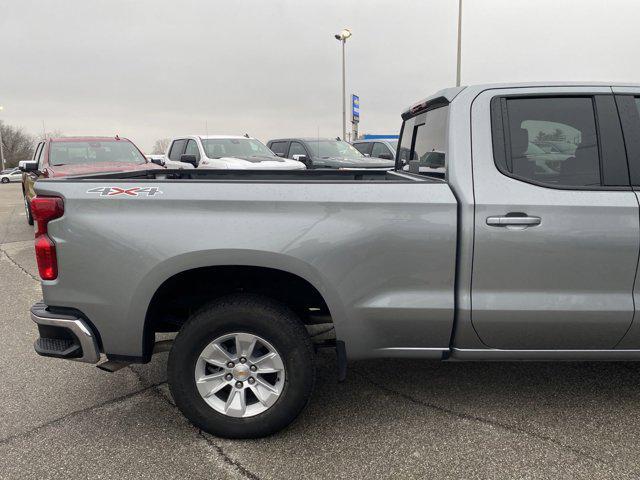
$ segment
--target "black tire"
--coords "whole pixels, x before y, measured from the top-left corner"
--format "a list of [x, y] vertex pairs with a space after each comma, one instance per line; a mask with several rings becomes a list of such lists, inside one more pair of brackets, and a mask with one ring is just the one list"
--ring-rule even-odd
[[1, 179], [1, 182], [4, 184], [9, 183], [9, 179], [5, 177]]
[[25, 194], [23, 197], [24, 201], [25, 211], [27, 217], [27, 221], [29, 225], [33, 226], [34, 225], [34, 221], [31, 210], [29, 202]]
[[[315, 359], [313, 345], [304, 326], [293, 312], [287, 307], [268, 298], [250, 294], [236, 294], [216, 300], [192, 315], [179, 332], [170, 351], [168, 362], [168, 378], [170, 390], [178, 408], [197, 427], [216, 436], [227, 438], [257, 438], [266, 436], [285, 428], [298, 416], [310, 398], [315, 380]], [[286, 372], [283, 390], [275, 404], [262, 413], [251, 417], [241, 418], [230, 417], [215, 410], [206, 403], [197, 390], [194, 375], [196, 361], [205, 347], [216, 338], [235, 332], [250, 333], [261, 337], [273, 345], [282, 358]]]

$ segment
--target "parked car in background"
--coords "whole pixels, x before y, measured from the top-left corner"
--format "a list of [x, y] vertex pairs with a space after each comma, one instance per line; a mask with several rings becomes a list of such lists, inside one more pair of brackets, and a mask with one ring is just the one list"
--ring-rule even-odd
[[22, 172], [16, 166], [16, 168], [5, 170], [0, 174], [0, 183], [4, 183], [17, 182], [21, 181], [22, 177]]
[[275, 154], [281, 157], [298, 160], [305, 164], [309, 169], [334, 169], [347, 168], [366, 169], [370, 168], [387, 169], [392, 169], [396, 163], [392, 160], [366, 157], [346, 141], [327, 138], [301, 138], [284, 138], [271, 140], [266, 144]]
[[278, 157], [259, 140], [248, 136], [235, 136], [213, 135], [208, 136], [190, 135], [173, 139], [166, 154], [166, 168], [185, 168], [176, 164], [189, 164], [197, 168], [237, 170], [301, 170], [306, 168], [304, 164], [298, 161]]
[[133, 170], [162, 169], [163, 168], [149, 161], [133, 142], [128, 139], [117, 137], [74, 137], [52, 138], [39, 142], [31, 160], [21, 161], [18, 166], [22, 172], [22, 186], [25, 209], [28, 223], [33, 226], [33, 219], [30, 202], [35, 195], [34, 184], [39, 178], [56, 178], [74, 175], [108, 172], [119, 172]]
[[390, 139], [365, 139], [352, 142], [353, 146], [364, 155], [367, 156], [391, 160], [395, 160], [398, 141]]

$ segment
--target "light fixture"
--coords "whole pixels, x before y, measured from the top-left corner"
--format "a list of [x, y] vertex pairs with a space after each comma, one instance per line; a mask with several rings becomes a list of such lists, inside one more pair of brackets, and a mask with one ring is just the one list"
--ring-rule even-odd
[[342, 41], [344, 41], [350, 37], [351, 37], [352, 34], [350, 30], [348, 29], [343, 29], [339, 34], [335, 34], [334, 36], [337, 40]]

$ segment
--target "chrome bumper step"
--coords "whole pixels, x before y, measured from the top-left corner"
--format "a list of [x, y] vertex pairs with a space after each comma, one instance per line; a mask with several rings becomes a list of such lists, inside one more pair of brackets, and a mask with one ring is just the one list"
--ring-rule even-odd
[[58, 358], [62, 358], [89, 363], [97, 363], [101, 357], [96, 337], [87, 321], [73, 315], [50, 312], [44, 303], [37, 303], [31, 307], [30, 315], [32, 320], [39, 326], [40, 338], [35, 342], [34, 349], [39, 355]]

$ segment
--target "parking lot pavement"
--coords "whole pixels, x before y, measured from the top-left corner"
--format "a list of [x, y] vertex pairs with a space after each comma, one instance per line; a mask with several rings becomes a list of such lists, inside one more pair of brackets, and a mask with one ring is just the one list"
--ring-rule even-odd
[[92, 366], [38, 357], [31, 347], [37, 331], [28, 317], [28, 307], [41, 297], [32, 248], [33, 230], [26, 225], [18, 184], [0, 186], [0, 282], [3, 307], [0, 311], [0, 377], [2, 384], [0, 391], [0, 478], [29, 478], [182, 478], [243, 479], [333, 478], [637, 478], [640, 473], [640, 366], [630, 363], [445, 363], [385, 360], [350, 363], [347, 382], [336, 383], [334, 356], [325, 353], [318, 357], [318, 380], [311, 404], [290, 428], [269, 438], [249, 441], [228, 441], [206, 435], [189, 425], [174, 407], [165, 382], [166, 353], [155, 357], [150, 364], [133, 366], [110, 375]]

